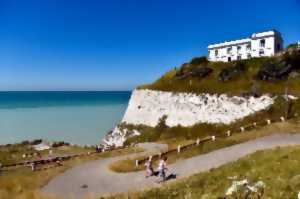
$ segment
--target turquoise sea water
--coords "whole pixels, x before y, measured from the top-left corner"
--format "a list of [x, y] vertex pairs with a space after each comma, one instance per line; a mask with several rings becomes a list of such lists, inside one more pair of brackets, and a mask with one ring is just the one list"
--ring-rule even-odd
[[103, 136], [117, 124], [121, 119], [127, 107], [131, 92], [107, 92], [103, 91], [95, 92], [54, 92], [0, 92], [0, 144], [13, 143], [25, 140], [42, 139], [46, 139], [52, 141], [65, 141], [78, 144], [94, 144], [99, 142]]

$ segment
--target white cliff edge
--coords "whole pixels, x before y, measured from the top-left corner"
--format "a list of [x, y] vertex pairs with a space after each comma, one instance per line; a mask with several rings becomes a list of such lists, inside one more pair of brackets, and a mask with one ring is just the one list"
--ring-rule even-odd
[[[200, 123], [219, 124], [229, 124], [259, 111], [266, 109], [274, 103], [274, 99], [268, 95], [263, 95], [257, 98], [253, 97], [245, 98], [236, 96], [230, 97], [225, 94], [220, 95], [184, 93], [178, 93], [158, 91], [148, 90], [135, 90], [132, 94], [126, 111], [122, 120], [122, 123], [137, 125], [140, 124], [155, 127], [160, 119], [165, 115], [167, 115], [166, 124], [171, 127], [179, 125], [186, 127]], [[131, 132], [126, 129], [122, 129], [117, 126], [114, 130], [103, 139], [104, 143], [108, 145], [122, 146], [125, 140], [130, 136], [140, 134], [136, 130]]]

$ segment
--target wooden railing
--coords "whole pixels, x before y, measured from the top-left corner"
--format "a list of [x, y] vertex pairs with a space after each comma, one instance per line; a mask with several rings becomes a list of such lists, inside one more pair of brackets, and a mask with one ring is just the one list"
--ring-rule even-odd
[[[279, 122], [283, 122], [287, 120], [282, 115], [278, 120], [274, 120], [266, 119], [263, 121], [258, 121], [244, 126], [240, 126], [239, 128], [232, 129], [225, 132], [221, 134], [218, 134], [201, 138], [197, 138], [193, 143], [185, 145], [184, 146], [178, 145], [177, 148], [166, 151], [159, 154], [152, 155], [150, 159], [154, 160], [166, 155], [170, 155], [172, 153], [180, 153], [183, 151], [198, 145], [206, 143], [211, 141], [213, 142], [217, 140], [217, 139], [229, 137], [233, 135], [234, 134], [241, 133], [260, 127], [266, 126], [272, 124], [270, 123]], [[135, 160], [135, 165], [138, 166], [144, 163], [149, 160], [150, 156], [146, 158], [140, 159]], [[287, 118], [290, 119], [295, 118], [297, 115], [292, 116], [294, 117]]]

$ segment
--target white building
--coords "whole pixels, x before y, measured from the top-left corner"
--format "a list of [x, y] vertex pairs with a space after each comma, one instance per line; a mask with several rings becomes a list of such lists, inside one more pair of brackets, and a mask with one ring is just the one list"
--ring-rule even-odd
[[241, 39], [232, 41], [226, 41], [222, 43], [210, 45], [208, 47], [208, 51], [209, 55], [208, 57], [209, 61], [221, 61], [226, 62], [235, 60], [248, 59], [252, 57], [272, 56], [283, 49], [283, 40], [280, 32], [274, 30], [262, 32], [252, 34], [250, 38]]

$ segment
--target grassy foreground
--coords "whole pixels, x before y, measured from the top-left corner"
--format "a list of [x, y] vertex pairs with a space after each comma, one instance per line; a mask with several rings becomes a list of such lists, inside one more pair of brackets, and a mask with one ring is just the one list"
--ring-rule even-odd
[[236, 178], [236, 180], [240, 180], [247, 179], [251, 182], [263, 181], [266, 185], [262, 199], [288, 199], [297, 198], [297, 195], [300, 190], [300, 146], [295, 146], [291, 147], [277, 148], [276, 149], [264, 151], [260, 151], [245, 157], [235, 162], [230, 163], [216, 169], [213, 169], [208, 172], [200, 173], [188, 178], [171, 183], [167, 183], [161, 188], [156, 188], [140, 192], [123, 194], [109, 197], [111, 199], [144, 199], [149, 198], [170, 199], [172, 198], [185, 199], [244, 199], [244, 197], [225, 196], [227, 189], [231, 186], [232, 180], [231, 178]]
[[[255, 139], [276, 133], [276, 134], [285, 133], [300, 133], [300, 123], [295, 119], [285, 122], [280, 122], [274, 123], [270, 125], [262, 127], [259, 127], [255, 129], [241, 133], [234, 134], [230, 137], [217, 139], [215, 142], [208, 142], [201, 144], [198, 146], [193, 146], [192, 148], [184, 150], [178, 155], [176, 151], [172, 153], [168, 154], [168, 164], [173, 163], [179, 160], [184, 159], [198, 155], [206, 153], [219, 149], [230, 146], [240, 143]], [[145, 158], [141, 156], [129, 159], [120, 160], [111, 164], [110, 169], [116, 172], [130, 172], [134, 171], [143, 170], [145, 166], [141, 165], [138, 167], [135, 166], [135, 159], [141, 159]], [[176, 144], [181, 144], [183, 145], [189, 142], [186, 140], [181, 140], [181, 142], [177, 140]], [[172, 144], [170, 148], [172, 149], [177, 147], [177, 145]], [[154, 166], [157, 166], [158, 160], [154, 160]], [[190, 140], [190, 142], [195, 141], [196, 140]], [[173, 142], [173, 138], [171, 141]]]
[[[6, 169], [0, 172], [0, 199], [51, 199], [48, 197], [46, 197], [40, 194], [39, 189], [44, 185], [52, 178], [70, 168], [88, 161], [109, 157], [127, 154], [142, 151], [138, 148], [127, 148], [122, 150], [117, 150], [89, 156], [85, 156], [74, 158], [68, 161], [64, 161], [62, 166], [56, 166], [52, 165], [52, 167], [48, 169], [46, 168], [42, 168], [38, 171], [32, 172], [29, 167], [22, 167]], [[14, 157], [14, 160], [21, 161], [21, 154], [25, 152], [32, 151], [28, 146], [24, 145], [12, 145], [2, 148], [1, 149], [1, 161], [5, 161], [11, 163], [11, 158], [9, 157]], [[80, 147], [75, 147], [65, 146], [56, 149], [57, 154], [66, 154], [67, 151], [70, 154], [86, 152], [92, 150]]]

